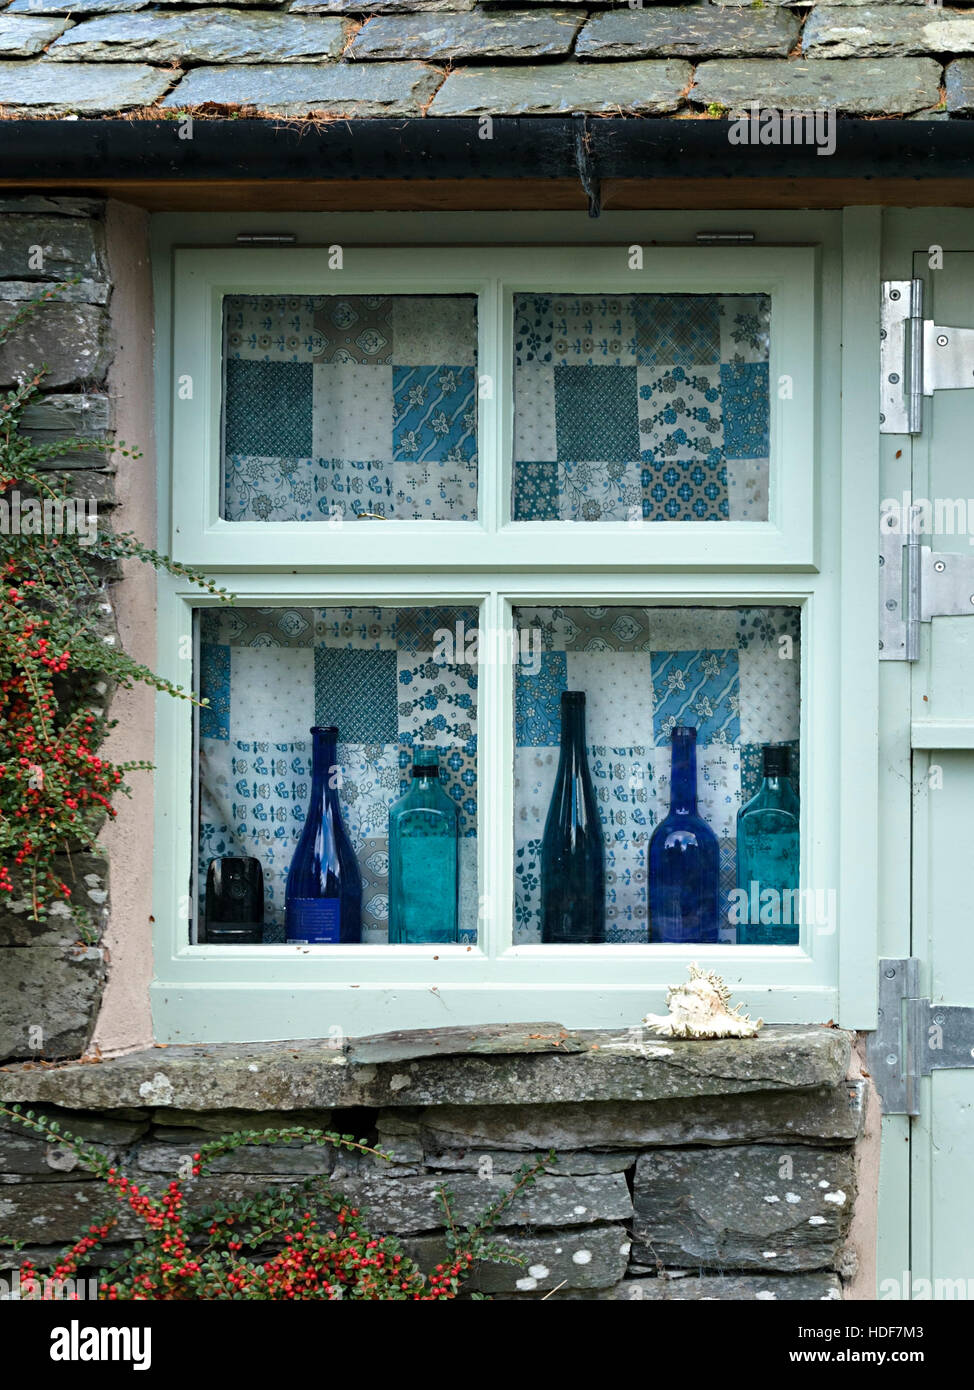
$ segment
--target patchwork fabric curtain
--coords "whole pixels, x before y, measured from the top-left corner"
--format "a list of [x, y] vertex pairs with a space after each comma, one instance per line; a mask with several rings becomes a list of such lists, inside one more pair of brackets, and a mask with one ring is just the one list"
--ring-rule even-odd
[[561, 296], [515, 295], [515, 413], [513, 517], [520, 520], [629, 521], [676, 521], [767, 520], [770, 440], [769, 371], [771, 301], [768, 295], [701, 295]]

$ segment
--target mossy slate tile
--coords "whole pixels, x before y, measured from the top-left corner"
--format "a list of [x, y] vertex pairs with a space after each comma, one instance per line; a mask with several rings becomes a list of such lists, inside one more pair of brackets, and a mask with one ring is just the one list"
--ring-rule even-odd
[[946, 91], [947, 109], [952, 114], [962, 116], [974, 115], [974, 59], [961, 59], [948, 64], [946, 71]]
[[[476, 0], [374, 0], [364, 8], [362, 0], [295, 0], [287, 7], [291, 14], [352, 14], [359, 16], [366, 12], [370, 15], [390, 13], [402, 14], [423, 13], [466, 13], [476, 9]], [[548, 4], [550, 0], [539, 0], [539, 3]], [[576, 0], [567, 0], [568, 3], [576, 3]], [[577, 0], [578, 4], [587, 0]]]
[[745, 111], [754, 100], [766, 106], [805, 111], [833, 109], [853, 115], [908, 114], [935, 106], [939, 100], [941, 64], [929, 58], [892, 59], [880, 60], [795, 61], [750, 59], [706, 61], [698, 65], [689, 100], [696, 105], [720, 104], [732, 111]]
[[974, 52], [974, 13], [926, 8], [921, 11], [884, 4], [871, 6], [819, 6], [810, 14], [803, 33], [803, 52], [810, 57], [833, 59], [924, 54], [960, 54]]
[[76, 26], [55, 43], [48, 56], [53, 60], [98, 62], [123, 60], [156, 63], [285, 63], [338, 59], [347, 38], [347, 23], [337, 18], [301, 18], [280, 14], [236, 12], [222, 9], [210, 9], [181, 14], [144, 13], [99, 17]]
[[152, 0], [14, 0], [4, 13], [37, 16], [70, 16], [74, 17], [92, 14], [135, 11], [145, 8]]
[[771, 55], [786, 57], [800, 34], [798, 18], [783, 9], [714, 11], [711, 7], [682, 6], [599, 12], [588, 20], [575, 46], [578, 58], [603, 59], [635, 58], [656, 56], [671, 57]]
[[0, 16], [0, 59], [30, 57], [41, 53], [46, 45], [59, 37], [69, 25], [68, 19], [54, 17], [48, 18], [5, 14]]
[[46, 59], [0, 61], [0, 104], [8, 113], [21, 111], [33, 115], [78, 113], [88, 115], [112, 113], [152, 104], [164, 94], [178, 74], [139, 64], [112, 64], [52, 63]]
[[691, 81], [691, 66], [683, 61], [648, 61], [584, 65], [572, 62], [541, 66], [461, 68], [449, 74], [429, 109], [430, 116], [529, 115], [564, 115], [576, 112], [643, 115], [662, 114], [675, 110], [681, 102], [681, 94]]
[[470, 58], [514, 58], [557, 57], [569, 52], [582, 17], [576, 10], [540, 8], [534, 11], [512, 10], [445, 15], [435, 18], [427, 14], [379, 16], [368, 20], [356, 37], [347, 55], [353, 59], [423, 59], [441, 61]]
[[416, 62], [360, 65], [340, 63], [324, 65], [301, 64], [260, 66], [230, 65], [223, 67], [202, 67], [191, 71], [162, 104], [166, 107], [182, 109], [205, 103], [248, 106], [280, 114], [301, 115], [316, 112], [359, 118], [392, 115], [419, 115], [443, 76], [428, 66]]

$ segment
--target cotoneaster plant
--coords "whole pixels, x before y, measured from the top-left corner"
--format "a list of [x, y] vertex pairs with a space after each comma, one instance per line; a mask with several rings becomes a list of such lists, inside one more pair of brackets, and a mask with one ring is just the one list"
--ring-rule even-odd
[[107, 1207], [43, 1274], [28, 1260], [20, 1265], [20, 1298], [55, 1300], [92, 1262], [92, 1253], [113, 1236], [120, 1212], [131, 1212], [142, 1232], [129, 1251], [101, 1274], [97, 1295], [103, 1300], [439, 1301], [456, 1299], [478, 1260], [522, 1266], [524, 1259], [488, 1237], [506, 1207], [557, 1160], [552, 1152], [527, 1163], [511, 1177], [511, 1186], [470, 1225], [459, 1226], [453, 1216], [453, 1195], [443, 1186], [436, 1195], [444, 1218], [446, 1258], [427, 1274], [403, 1252], [393, 1238], [372, 1233], [366, 1214], [348, 1198], [335, 1191], [324, 1174], [294, 1184], [270, 1186], [255, 1196], [235, 1196], [208, 1206], [196, 1203], [190, 1182], [205, 1175], [216, 1159], [244, 1146], [292, 1143], [327, 1146], [387, 1161], [389, 1154], [349, 1135], [298, 1126], [233, 1133], [194, 1151], [187, 1179], [175, 1176], [151, 1192], [133, 1180], [98, 1150], [70, 1135], [55, 1122], [15, 1106], [0, 1106], [0, 1115], [66, 1150], [101, 1180], [107, 1192]]
[[[111, 448], [102, 437], [77, 437], [39, 444], [23, 431], [24, 412], [40, 398], [45, 369], [23, 374], [15, 388], [0, 394], [0, 496], [6, 504], [4, 534], [0, 543], [0, 891], [35, 920], [43, 919], [53, 903], [70, 901], [71, 889], [59, 867], [65, 855], [92, 848], [106, 817], [115, 817], [118, 796], [128, 793], [127, 774], [152, 768], [147, 761], [113, 762], [101, 749], [112, 722], [105, 711], [112, 688], [145, 684], [181, 699], [188, 693], [127, 656], [105, 625], [106, 585], [122, 561], [133, 559], [191, 580], [225, 601], [232, 597], [198, 573], [177, 564], [126, 533], [111, 533], [102, 522], [79, 533], [62, 528], [79, 500], [70, 471], [57, 471], [60, 458]], [[13, 341], [25, 321], [59, 292], [55, 287], [26, 303], [0, 330], [0, 346]], [[69, 904], [82, 933], [91, 921], [85, 903]], [[139, 452], [118, 443], [116, 456], [134, 461]]]

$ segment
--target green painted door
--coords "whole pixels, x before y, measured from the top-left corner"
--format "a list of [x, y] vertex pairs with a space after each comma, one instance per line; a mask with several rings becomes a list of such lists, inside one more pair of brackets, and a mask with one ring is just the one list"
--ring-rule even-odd
[[[912, 953], [920, 962], [920, 993], [936, 1004], [974, 1007], [974, 606], [971, 616], [936, 617], [921, 626], [920, 656], [910, 673], [913, 786]], [[919, 1093], [920, 1115], [912, 1121], [910, 1143], [911, 1268], [913, 1297], [974, 1297], [974, 1056], [969, 1069], [938, 1070], [922, 1080]], [[974, 389], [950, 389], [924, 399], [923, 432], [912, 440], [912, 499], [932, 502], [931, 528], [921, 539], [935, 551], [960, 554], [974, 566]], [[915, 253], [913, 275], [924, 282], [924, 318], [951, 327], [974, 327], [974, 251], [944, 250], [942, 267], [935, 250]], [[920, 1048], [936, 1047], [936, 1036], [919, 1039]]]

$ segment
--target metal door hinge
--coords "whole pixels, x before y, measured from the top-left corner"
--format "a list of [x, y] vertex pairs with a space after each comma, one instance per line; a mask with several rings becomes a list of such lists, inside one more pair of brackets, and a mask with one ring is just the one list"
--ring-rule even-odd
[[923, 317], [923, 281], [915, 280], [883, 282], [881, 307], [881, 379], [880, 432], [915, 435], [922, 431], [923, 396], [932, 396], [935, 390], [974, 388], [974, 328], [957, 328], [941, 326]]
[[903, 505], [890, 498], [880, 512], [880, 608], [879, 659], [916, 661], [919, 654], [919, 624], [935, 617], [974, 615], [974, 551], [965, 554], [939, 551], [920, 543], [919, 534], [924, 524], [920, 506]]
[[867, 1036], [867, 1065], [879, 1095], [882, 1113], [919, 1115], [919, 1079], [937, 1070], [974, 1068], [974, 1007], [934, 1004], [927, 998], [919, 996], [919, 959], [911, 958], [880, 958], [878, 1023], [876, 1030]]

